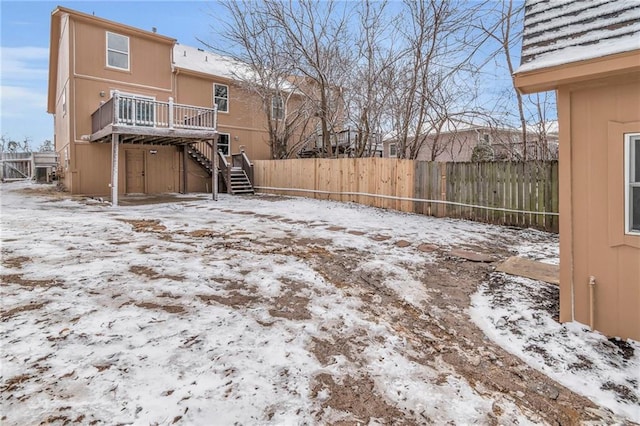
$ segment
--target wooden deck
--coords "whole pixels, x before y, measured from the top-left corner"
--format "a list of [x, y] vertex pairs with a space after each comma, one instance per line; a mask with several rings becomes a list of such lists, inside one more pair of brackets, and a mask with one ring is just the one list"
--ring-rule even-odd
[[113, 135], [118, 135], [120, 143], [136, 144], [183, 145], [212, 140], [216, 134], [217, 120], [217, 109], [173, 103], [172, 97], [166, 102], [126, 95], [115, 92], [113, 97], [99, 107], [92, 115], [92, 133], [89, 137], [89, 142], [104, 143], [111, 143]]

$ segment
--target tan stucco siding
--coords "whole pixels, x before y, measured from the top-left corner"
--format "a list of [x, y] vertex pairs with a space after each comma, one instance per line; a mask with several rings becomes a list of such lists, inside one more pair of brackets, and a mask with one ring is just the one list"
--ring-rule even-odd
[[[609, 122], [626, 123], [640, 121], [640, 78], [632, 77], [596, 81], [587, 86], [561, 87], [558, 95], [561, 125], [569, 125], [569, 146], [561, 152], [560, 167], [570, 170], [570, 176], [561, 176], [561, 217], [566, 214], [564, 207], [572, 204], [571, 221], [563, 220], [560, 227], [561, 243], [561, 265], [565, 270], [561, 278], [561, 285], [566, 285], [568, 273], [563, 262], [572, 263], [573, 304], [575, 320], [587, 324], [591, 321], [590, 277], [595, 278], [594, 319], [595, 328], [609, 335], [640, 338], [640, 248], [628, 245], [610, 243], [625, 234], [623, 228], [609, 229], [608, 223], [613, 218], [624, 217], [624, 203], [610, 203], [611, 191], [622, 193], [623, 185], [611, 183], [611, 176], [622, 176], [624, 168], [624, 160], [620, 147], [624, 142], [623, 136], [609, 140]], [[566, 299], [571, 293], [565, 289], [561, 294], [561, 309], [570, 305]], [[563, 245], [562, 240], [565, 232], [571, 240]]]
[[65, 186], [70, 187], [72, 178], [70, 161], [71, 153], [70, 139], [71, 119], [73, 107], [70, 96], [71, 86], [71, 82], [70, 77], [71, 73], [70, 56], [69, 58], [70, 47], [69, 16], [65, 15], [61, 17], [58, 36], [59, 40], [57, 44], [58, 51], [57, 56], [58, 60], [57, 65], [55, 88], [55, 107], [54, 132], [55, 148], [59, 156], [61, 169], [59, 179]]
[[[83, 20], [74, 21], [73, 32], [75, 43], [74, 55], [77, 59], [75, 63], [74, 74], [81, 76], [90, 76], [102, 79], [132, 84], [139, 84], [151, 88], [171, 89], [171, 62], [172, 46], [165, 43], [160, 43], [152, 39], [138, 36], [134, 33], [98, 25], [94, 22], [90, 23]], [[107, 31], [129, 37], [129, 71], [107, 67], [106, 44], [106, 35]]]
[[243, 146], [250, 159], [268, 159], [270, 154], [268, 142], [268, 135], [265, 115], [261, 107], [261, 100], [257, 95], [246, 90], [223, 79], [207, 78], [179, 72], [176, 77], [176, 102], [181, 104], [211, 107], [214, 102], [213, 88], [215, 83], [227, 85], [229, 89], [229, 112], [218, 112], [218, 131], [230, 135], [230, 148], [232, 153], [238, 153]]
[[[122, 194], [126, 193], [127, 183], [127, 174], [126, 151], [133, 150], [141, 152], [144, 164], [144, 192], [149, 193], [180, 192], [180, 159], [179, 148], [172, 146], [140, 145], [121, 144], [119, 152], [118, 178], [119, 184], [118, 192]], [[80, 184], [74, 188], [73, 193], [105, 196], [110, 194], [111, 168], [111, 144], [80, 143], [76, 144], [76, 171]]]

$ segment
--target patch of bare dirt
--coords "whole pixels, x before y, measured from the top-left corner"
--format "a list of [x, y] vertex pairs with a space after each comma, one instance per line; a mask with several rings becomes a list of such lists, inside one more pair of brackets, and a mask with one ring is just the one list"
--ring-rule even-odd
[[197, 297], [206, 303], [211, 303], [212, 301], [221, 304], [235, 308], [247, 307], [251, 306], [262, 299], [253, 295], [247, 295], [237, 291], [230, 291], [226, 296], [214, 295], [197, 295]]
[[45, 280], [27, 279], [23, 278], [24, 274], [12, 274], [0, 276], [1, 281], [2, 285], [15, 284], [32, 289], [36, 287], [48, 287], [61, 286], [62, 284], [56, 280]]
[[[437, 251], [438, 261], [424, 264], [424, 269], [415, 273], [420, 276], [430, 297], [428, 309], [422, 309], [403, 301], [397, 293], [384, 285], [385, 274], [354, 274], [352, 269], [366, 254], [350, 252], [333, 253], [327, 250], [303, 251], [299, 256], [312, 263], [317, 272], [335, 286], [359, 297], [365, 302], [362, 309], [371, 316], [383, 318], [403, 337], [410, 343], [411, 351], [404, 355], [417, 362], [429, 365], [437, 355], [481, 393], [493, 392], [508, 395], [522, 408], [539, 416], [546, 422], [553, 424], [576, 424], [592, 421], [607, 422], [586, 408], [597, 408], [590, 400], [567, 389], [523, 363], [516, 357], [484, 338], [483, 334], [471, 321], [465, 312], [478, 285], [487, 279], [492, 269], [490, 265], [452, 257]], [[351, 412], [358, 420], [367, 423], [368, 416], [375, 417], [376, 405], [386, 403], [375, 398], [366, 400], [352, 394], [342, 386], [333, 383], [333, 377], [326, 375], [320, 379], [321, 385], [316, 385], [314, 391], [318, 393], [322, 386], [338, 386], [324, 406]], [[315, 339], [309, 348], [325, 366], [335, 355], [342, 355], [349, 359], [357, 359], [357, 353], [365, 343], [355, 336], [332, 336], [332, 340]], [[394, 416], [381, 413], [381, 417], [392, 423], [404, 422], [405, 415], [396, 409]], [[540, 299], [546, 299], [550, 311], [557, 307], [548, 301], [555, 299], [541, 294]], [[360, 411], [359, 404], [369, 403], [367, 410]], [[491, 255], [504, 256], [509, 255], [496, 250]], [[496, 418], [487, 418], [487, 424], [496, 423]], [[494, 410], [499, 414], [502, 409], [497, 405]], [[424, 419], [428, 425], [431, 419]]]
[[188, 232], [188, 235], [193, 237], [196, 238], [211, 238], [216, 237], [220, 234], [211, 230], [199, 229], [200, 230], [196, 230]]
[[154, 219], [150, 220], [144, 219], [137, 220], [129, 219], [116, 219], [131, 225], [134, 231], [139, 232], [162, 232], [166, 231], [166, 226], [162, 225], [159, 220]]
[[282, 295], [275, 298], [272, 303], [273, 307], [269, 310], [270, 316], [294, 320], [302, 320], [311, 319], [311, 315], [307, 308], [310, 299], [290, 292], [287, 292]]
[[145, 266], [139, 265], [133, 265], [129, 267], [129, 271], [138, 275], [147, 277], [151, 279], [169, 279], [175, 281], [182, 282], [186, 280], [185, 276], [166, 274], [161, 274], [157, 272], [151, 268]]
[[150, 302], [127, 302], [121, 305], [122, 306], [130, 305], [132, 304], [138, 307], [146, 309], [155, 310], [160, 310], [164, 311], [168, 313], [177, 314], [184, 313], [185, 311], [184, 307], [179, 305], [169, 305], [161, 304]]
[[17, 306], [6, 311], [2, 311], [0, 314], [0, 320], [5, 321], [9, 318], [22, 312], [35, 311], [41, 308], [47, 303], [42, 302], [40, 303], [31, 303], [27, 305]]
[[2, 259], [2, 265], [6, 268], [21, 269], [25, 263], [30, 262], [31, 258], [24, 256], [9, 257], [3, 252]]
[[22, 375], [15, 376], [8, 379], [0, 386], [0, 392], [5, 393], [3, 392], [8, 392], [13, 391], [20, 388], [22, 384], [32, 378], [33, 376], [26, 374], [20, 374]]
[[321, 409], [316, 416], [318, 420], [322, 418], [326, 409], [329, 408], [344, 413], [344, 419], [334, 422], [334, 426], [343, 425], [368, 424], [372, 418], [377, 420], [384, 419], [383, 424], [406, 425], [417, 424], [408, 418], [403, 412], [388, 403], [386, 399], [376, 391], [374, 382], [368, 377], [355, 377], [347, 376], [337, 383], [331, 374], [321, 373], [314, 378], [311, 393], [312, 398], [317, 399], [321, 393], [328, 394], [328, 398], [321, 403]]

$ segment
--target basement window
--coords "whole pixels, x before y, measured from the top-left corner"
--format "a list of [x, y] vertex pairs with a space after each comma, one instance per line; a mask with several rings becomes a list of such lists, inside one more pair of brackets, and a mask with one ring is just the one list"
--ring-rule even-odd
[[114, 33], [106, 32], [107, 44], [107, 66], [113, 68], [129, 71], [129, 37]]
[[229, 91], [228, 86], [220, 84], [214, 84], [214, 103], [217, 107], [218, 112], [228, 112], [229, 104]]
[[222, 153], [223, 155], [228, 156], [230, 155], [230, 135], [226, 133], [219, 133], [218, 143], [217, 145], [218, 151]]
[[640, 133], [625, 134], [625, 229], [627, 234], [640, 235]]

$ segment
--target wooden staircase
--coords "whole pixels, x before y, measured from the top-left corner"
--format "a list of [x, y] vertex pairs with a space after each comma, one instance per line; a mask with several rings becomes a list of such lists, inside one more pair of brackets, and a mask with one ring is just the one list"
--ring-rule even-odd
[[254, 194], [254, 190], [251, 182], [242, 167], [231, 167], [230, 172], [229, 178], [229, 182], [225, 181], [228, 189], [231, 194]]
[[[233, 195], [248, 194], [254, 194], [255, 192], [252, 184], [253, 178], [253, 165], [249, 160], [245, 152], [243, 151], [238, 154], [232, 154], [232, 163], [230, 164], [222, 153], [218, 152], [219, 175], [223, 178], [228, 193]], [[204, 143], [186, 145], [185, 152], [211, 176], [213, 172], [213, 149], [210, 143]]]
[[211, 175], [213, 167], [211, 159], [207, 157], [204, 152], [200, 151], [195, 145], [186, 145], [186, 153], [197, 163]]

